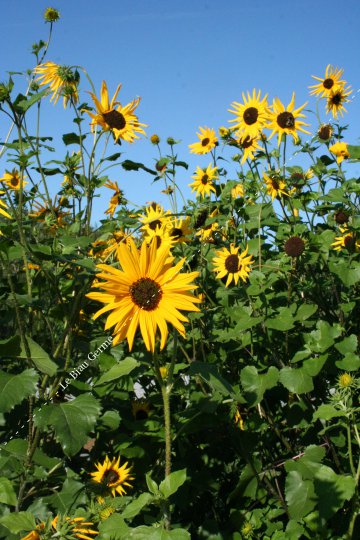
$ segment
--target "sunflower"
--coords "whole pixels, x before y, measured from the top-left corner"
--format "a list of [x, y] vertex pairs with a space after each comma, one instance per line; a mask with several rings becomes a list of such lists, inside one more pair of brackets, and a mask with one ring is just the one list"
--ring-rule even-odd
[[33, 205], [36, 210], [35, 212], [29, 213], [29, 217], [34, 218], [49, 225], [53, 230], [59, 227], [64, 227], [66, 224], [65, 219], [69, 214], [69, 212], [64, 212], [61, 210], [61, 206], [58, 202], [56, 196], [52, 207], [53, 213], [47, 203], [43, 205], [36, 201], [34, 201]]
[[212, 241], [212, 237], [214, 232], [218, 230], [219, 226], [218, 222], [213, 221], [208, 225], [200, 225], [200, 223], [205, 216], [204, 223], [205, 223], [207, 218], [215, 218], [219, 213], [218, 209], [216, 208], [210, 213], [209, 217], [207, 211], [208, 210], [204, 211], [204, 215], [200, 215], [197, 220], [197, 224], [202, 227], [196, 234], [199, 238], [201, 242], [208, 242]]
[[150, 230], [155, 231], [157, 227], [170, 224], [171, 220], [170, 211], [165, 211], [163, 207], [157, 203], [153, 202], [145, 210], [145, 214], [143, 214], [139, 217], [139, 221], [143, 223], [142, 230], [146, 232]]
[[118, 205], [122, 203], [124, 199], [123, 193], [116, 182], [107, 181], [104, 185], [106, 187], [115, 191], [111, 198], [109, 203], [109, 207], [105, 212], [105, 214], [107, 214], [111, 217], [113, 217], [115, 211]]
[[169, 233], [170, 237], [174, 238], [176, 243], [184, 243], [189, 241], [188, 236], [192, 234], [192, 230], [190, 227], [190, 216], [188, 216], [184, 220], [183, 218], [175, 219], [170, 223], [169, 228]]
[[237, 142], [239, 146], [243, 151], [243, 156], [241, 160], [242, 165], [247, 159], [254, 160], [254, 152], [262, 149], [258, 144], [259, 138], [252, 138], [248, 135], [244, 137], [241, 133], [238, 133], [238, 138]]
[[105, 131], [112, 131], [116, 142], [120, 139], [130, 143], [139, 138], [137, 133], [146, 134], [142, 128], [147, 126], [139, 122], [138, 118], [134, 113], [140, 102], [140, 98], [135, 99], [124, 107], [116, 100], [122, 84], [119, 84], [110, 103], [109, 102], [108, 88], [105, 81], [102, 81], [101, 94], [100, 102], [94, 93], [90, 92], [92, 98], [96, 107], [96, 114], [84, 109], [85, 112], [92, 118], [91, 125], [92, 129], [98, 125]]
[[333, 118], [337, 119], [339, 114], [343, 116], [344, 112], [348, 112], [347, 111], [343, 104], [350, 102], [347, 96], [351, 95], [352, 91], [349, 86], [348, 88], [338, 86], [333, 89], [329, 94], [327, 98], [326, 107], [326, 112], [328, 113], [332, 112]]
[[273, 201], [276, 197], [280, 197], [283, 195], [289, 195], [285, 190], [286, 186], [285, 182], [275, 173], [271, 172], [268, 176], [264, 171], [263, 176], [265, 182], [268, 194], [271, 195]]
[[22, 540], [41, 540], [41, 538], [39, 532], [45, 528], [45, 523], [41, 523], [35, 527], [37, 528], [26, 535], [26, 536], [21, 539]]
[[278, 98], [273, 99], [272, 112], [271, 110], [269, 117], [270, 123], [268, 127], [273, 130], [271, 134], [270, 133], [269, 139], [276, 133], [278, 133], [278, 145], [280, 145], [281, 139], [283, 134], [289, 134], [293, 136], [295, 142], [299, 141], [298, 130], [309, 135], [309, 131], [304, 130], [302, 126], [309, 126], [297, 118], [305, 118], [305, 115], [301, 113], [301, 112], [307, 104], [307, 102], [297, 109], [294, 109], [295, 103], [295, 92], [293, 92], [291, 101], [286, 108]]
[[138, 399], [132, 401], [131, 404], [132, 413], [136, 421], [137, 420], [144, 420], [148, 418], [150, 414], [150, 403], [144, 400]]
[[213, 184], [213, 180], [217, 177], [217, 167], [213, 167], [210, 163], [206, 169], [202, 169], [198, 166], [196, 170], [196, 174], [192, 177], [195, 181], [188, 186], [192, 187], [192, 191], [196, 191], [198, 195], [203, 197], [203, 198], [207, 195], [211, 195], [211, 190], [216, 194], [216, 190]]
[[212, 261], [215, 267], [212, 271], [217, 272], [216, 278], [220, 279], [227, 276], [227, 280], [225, 285], [227, 288], [233, 279], [237, 286], [240, 277], [245, 282], [250, 272], [250, 265], [254, 263], [252, 256], [247, 256], [248, 250], [248, 245], [245, 250], [239, 254], [240, 247], [235, 247], [234, 244], [230, 244], [230, 249], [224, 248], [215, 252], [219, 257], [214, 257]]
[[135, 478], [131, 474], [131, 467], [127, 467], [128, 462], [125, 462], [120, 468], [120, 457], [111, 459], [113, 460], [111, 462], [107, 455], [102, 465], [100, 462], [95, 464], [97, 471], [91, 473], [92, 479], [95, 482], [102, 484], [114, 497], [118, 494], [122, 496], [126, 493], [124, 486], [130, 487], [131, 489], [132, 485], [129, 482]]
[[333, 153], [337, 158], [337, 163], [340, 164], [344, 159], [348, 159], [350, 156], [348, 149], [347, 143], [343, 142], [336, 142], [335, 144], [329, 147], [329, 151]]
[[33, 71], [38, 77], [34, 80], [41, 86], [48, 85], [52, 93], [51, 101], [55, 104], [58, 102], [60, 96], [63, 96], [63, 105], [65, 109], [70, 98], [76, 104], [78, 101], [78, 90], [77, 88], [79, 80], [79, 76], [77, 70], [75, 73], [69, 66], [62, 66], [50, 61], [36, 66]]
[[106, 242], [107, 246], [104, 250], [102, 256], [103, 260], [105, 260], [116, 253], [118, 246], [122, 243], [128, 243], [129, 233], [121, 229], [113, 232]]
[[313, 89], [310, 93], [310, 95], [316, 95], [320, 97], [328, 97], [330, 93], [334, 88], [336, 86], [344, 87], [346, 83], [345, 81], [341, 79], [344, 70], [333, 66], [329, 64], [326, 68], [324, 78], [321, 78], [314, 76], [311, 77], [320, 82], [314, 85], [308, 87]]
[[[8, 207], [7, 206], [5, 202], [3, 202], [0, 198], [0, 215], [2, 215], [7, 218], [11, 219], [11, 215], [6, 212], [7, 211], [3, 209]], [[5, 192], [0, 190], [0, 196], [4, 194]]]
[[[21, 177], [18, 170], [14, 168], [11, 172], [6, 171], [4, 175], [0, 180], [0, 181], [4, 183], [11, 189], [16, 190], [20, 190], [21, 182]], [[22, 186], [23, 188], [29, 182], [25, 182], [24, 178], [23, 177]]]
[[267, 97], [267, 93], [261, 100], [261, 91], [257, 91], [253, 89], [252, 97], [248, 91], [247, 96], [242, 92], [243, 104], [234, 101], [232, 104], [233, 110], [229, 109], [228, 111], [236, 116], [234, 120], [230, 120], [231, 123], [234, 123], [234, 127], [242, 133], [242, 137], [244, 138], [248, 137], [252, 139], [257, 138], [262, 129], [265, 128], [268, 120], [269, 112]]
[[209, 152], [216, 146], [218, 142], [218, 138], [216, 136], [215, 130], [207, 127], [199, 127], [200, 134], [198, 131], [197, 135], [201, 141], [189, 145], [190, 151], [191, 153], [200, 154], [205, 154]]
[[65, 525], [66, 530], [65, 534], [70, 534], [72, 538], [78, 538], [84, 540], [93, 540], [93, 538], [86, 535], [90, 535], [94, 536], [98, 535], [98, 531], [94, 530], [90, 528], [93, 524], [92, 522], [85, 521], [85, 518], [79, 517], [72, 518], [65, 516], [59, 520], [59, 516], [56, 516], [52, 522], [52, 526], [54, 530], [59, 532], [63, 532], [63, 526]]
[[164, 223], [160, 225], [157, 225], [155, 229], [148, 228], [144, 233], [144, 240], [149, 246], [153, 240], [156, 244], [156, 248], [160, 248], [160, 246], [167, 246], [170, 250], [176, 242], [175, 238], [171, 236], [169, 228], [168, 223]]
[[356, 233], [349, 231], [348, 226], [340, 227], [338, 228], [342, 234], [342, 236], [335, 237], [335, 241], [331, 245], [335, 251], [341, 251], [342, 249], [346, 249], [351, 252], [358, 252], [360, 249], [360, 240], [357, 240]]
[[117, 251], [117, 255], [122, 271], [101, 263], [97, 266], [102, 272], [96, 277], [106, 279], [104, 283], [98, 284], [98, 288], [102, 288], [106, 292], [94, 292], [87, 295], [90, 299], [101, 302], [106, 305], [96, 313], [94, 318], [112, 310], [106, 321], [105, 329], [115, 326], [113, 346], [126, 338], [131, 351], [136, 330], [139, 325], [147, 350], [154, 352], [157, 327], [159, 327], [161, 338], [160, 349], [164, 349], [168, 333], [167, 322], [171, 323], [181, 335], [185, 337], [185, 329], [181, 321], [189, 321], [179, 310], [194, 311], [200, 311], [194, 304], [200, 301], [189, 292], [198, 287], [191, 282], [200, 274], [196, 272], [179, 274], [185, 260], [184, 258], [173, 267], [174, 258], [170, 255], [168, 246], [164, 245], [158, 249], [155, 241], [149, 247], [145, 241], [138, 251], [132, 238], [130, 236], [128, 244], [120, 244]]
[[245, 186], [241, 183], [237, 183], [231, 190], [231, 197], [234, 199], [242, 197], [244, 197], [245, 192], [244, 187]]
[[327, 142], [332, 137], [333, 131], [333, 127], [329, 124], [321, 124], [317, 132], [318, 139], [322, 142]]

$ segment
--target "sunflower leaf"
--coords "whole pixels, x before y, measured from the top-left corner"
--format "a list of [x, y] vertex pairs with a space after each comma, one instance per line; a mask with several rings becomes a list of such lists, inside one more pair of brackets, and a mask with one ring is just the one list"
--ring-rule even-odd
[[26, 398], [35, 393], [37, 386], [38, 376], [35, 370], [31, 368], [26, 370], [19, 374], [8, 374], [0, 370], [0, 412], [8, 412], [16, 405], [22, 402]]
[[11, 533], [17, 534], [23, 531], [27, 531], [26, 532], [34, 530], [36, 526], [34, 515], [30, 512], [14, 512], [4, 516], [0, 519], [0, 523], [6, 527]]
[[2, 477], [0, 479], [0, 503], [1, 503], [14, 506], [17, 504], [17, 499], [16, 494], [12, 485], [12, 484], [8, 478]]
[[99, 386], [103, 384], [117, 380], [126, 375], [129, 375], [139, 364], [133, 357], [128, 357], [123, 360], [112, 367], [96, 382], [95, 386]]
[[159, 488], [160, 491], [165, 498], [168, 498], [176, 492], [186, 480], [187, 476], [186, 475], [186, 469], [181, 469], [173, 472], [169, 475], [160, 483]]

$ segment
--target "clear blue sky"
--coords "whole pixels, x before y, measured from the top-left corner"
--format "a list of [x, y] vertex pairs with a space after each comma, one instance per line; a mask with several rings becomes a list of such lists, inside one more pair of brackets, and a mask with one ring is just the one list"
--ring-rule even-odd
[[[21, 0], [1, 1], [0, 29], [3, 47], [0, 62], [0, 79], [6, 78], [6, 70], [18, 71], [33, 67], [31, 44], [41, 38], [46, 39], [47, 28], [42, 19], [43, 10], [51, 5], [61, 11], [61, 20], [55, 25], [53, 41], [47, 59], [60, 64], [84, 65], [99, 90], [102, 79], [106, 79], [111, 95], [120, 81], [123, 85], [120, 96], [123, 105], [139, 94], [142, 98], [138, 111], [140, 120], [148, 124], [147, 135], [157, 132], [163, 140], [170, 135], [183, 141], [177, 148], [180, 158], [191, 163], [188, 173], [184, 170], [178, 178], [186, 197], [190, 195], [188, 184], [197, 165], [206, 166], [211, 161], [207, 156], [189, 156], [187, 145], [197, 140], [196, 133], [199, 126], [217, 127], [228, 124], [231, 115], [226, 111], [233, 100], [241, 101], [241, 92], [257, 88], [269, 93], [270, 100], [277, 95], [286, 105], [290, 100], [292, 91], [296, 89], [296, 104], [301, 105], [306, 100], [313, 109], [316, 101], [307, 94], [312, 74], [322, 76], [328, 63], [343, 67], [345, 78], [357, 92], [360, 87], [359, 57], [360, 43], [359, 23], [360, 3], [356, 0], [321, 0], [225, 1], [113, 0], [99, 1], [79, 0], [29, 1]], [[151, 186], [147, 175], [133, 172], [125, 173], [120, 167], [112, 171], [111, 180], [117, 180], [129, 199], [139, 204], [151, 200], [166, 201], [159, 193], [164, 187], [160, 182]], [[60, 103], [56, 106], [46, 104], [45, 133], [54, 135], [74, 129], [71, 118]], [[132, 145], [123, 144], [123, 157], [151, 164], [156, 153], [149, 140], [145, 139]], [[351, 121], [351, 128], [345, 140], [353, 145], [359, 142], [360, 93], [356, 93], [344, 122]], [[99, 219], [107, 206], [110, 192], [103, 189], [104, 196], [96, 202], [95, 218]], [[0, 133], [1, 139], [7, 130], [1, 120]], [[65, 148], [59, 142], [59, 157], [65, 154]], [[317, 127], [314, 117], [308, 117], [313, 129]], [[82, 88], [88, 89], [83, 78]]]

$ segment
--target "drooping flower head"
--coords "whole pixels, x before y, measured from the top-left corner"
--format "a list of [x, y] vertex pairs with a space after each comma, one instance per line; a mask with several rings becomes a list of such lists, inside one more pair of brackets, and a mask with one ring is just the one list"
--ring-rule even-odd
[[288, 134], [293, 136], [295, 143], [299, 140], [298, 130], [309, 135], [309, 132], [302, 127], [310, 125], [298, 119], [306, 117], [301, 112], [307, 104], [307, 102], [302, 105], [302, 106], [295, 109], [295, 92], [293, 92], [291, 101], [287, 107], [284, 106], [281, 101], [276, 97], [273, 101], [272, 110], [269, 116], [270, 120], [269, 129], [273, 129], [271, 135], [270, 133], [269, 140], [274, 134], [278, 133], [278, 145], [280, 145], [281, 139], [283, 134]]
[[350, 156], [347, 143], [343, 142], [336, 142], [335, 144], [329, 147], [329, 151], [333, 153], [336, 157], [337, 159], [337, 163], [340, 164], [344, 159], [348, 159]]
[[325, 72], [325, 76], [323, 78], [314, 76], [311, 77], [320, 82], [309, 87], [311, 89], [310, 95], [316, 95], [320, 97], [328, 97], [330, 93], [336, 86], [340, 87], [344, 87], [346, 83], [345, 80], [341, 80], [342, 75], [344, 70], [333, 66], [329, 64], [326, 68]]
[[234, 244], [230, 244], [230, 249], [224, 248], [215, 252], [218, 256], [213, 258], [214, 267], [213, 271], [217, 273], [217, 278], [220, 279], [227, 276], [227, 278], [225, 286], [228, 287], [233, 280], [236, 286], [239, 280], [240, 279], [245, 282], [251, 270], [250, 265], [254, 263], [252, 255], [247, 256], [248, 250], [248, 245], [244, 251], [239, 253], [240, 247], [235, 247]]
[[121, 84], [119, 84], [110, 102], [109, 99], [108, 89], [105, 81], [102, 82], [100, 101], [94, 93], [90, 92], [92, 98], [96, 107], [96, 114], [86, 109], [84, 111], [92, 117], [91, 126], [95, 130], [95, 126], [99, 126], [105, 131], [110, 131], [113, 133], [115, 142], [121, 139], [127, 142], [132, 143], [139, 138], [139, 134], [145, 134], [144, 127], [148, 127], [144, 124], [139, 122], [138, 118], [134, 113], [140, 102], [140, 98], [136, 98], [131, 102], [123, 107], [116, 99], [121, 88]]
[[233, 109], [229, 109], [229, 112], [235, 115], [234, 119], [229, 121], [235, 125], [233, 127], [241, 133], [243, 138], [249, 137], [251, 139], [256, 139], [264, 127], [265, 129], [268, 119], [269, 109], [267, 99], [267, 93], [261, 100], [261, 90], [257, 92], [254, 88], [252, 95], [248, 92], [246, 97], [245, 93], [242, 93], [243, 103], [239, 103], [235, 101], [232, 104]]
[[231, 197], [234, 199], [241, 198], [239, 197], [244, 197], [245, 192], [244, 187], [245, 186], [241, 183], [237, 183], [231, 190]]
[[190, 292], [198, 287], [191, 282], [198, 276], [199, 272], [179, 273], [185, 262], [185, 258], [173, 265], [174, 258], [170, 255], [168, 246], [162, 245], [158, 248], [155, 241], [149, 247], [145, 241], [138, 250], [131, 236], [127, 244], [121, 243], [118, 248], [117, 254], [122, 270], [103, 264], [97, 266], [100, 271], [96, 278], [106, 280], [95, 285], [105, 292], [93, 292], [86, 295], [93, 300], [101, 302], [106, 305], [96, 313], [94, 318], [109, 312], [105, 326], [106, 330], [114, 326], [114, 346], [126, 338], [131, 351], [136, 331], [139, 326], [147, 350], [154, 352], [156, 336], [159, 328], [161, 336], [160, 349], [164, 348], [168, 334], [167, 323], [171, 323], [181, 335], [185, 337], [185, 329], [182, 323], [189, 320], [179, 311], [199, 311], [195, 304], [200, 301]]
[[117, 183], [118, 182], [113, 182], [109, 181], [104, 184], [104, 186], [115, 191], [111, 198], [109, 203], [109, 207], [105, 212], [105, 214], [107, 214], [111, 217], [113, 217], [115, 211], [119, 204], [120, 204], [125, 201], [124, 200], [124, 195], [122, 191], [119, 187]]
[[202, 169], [198, 166], [196, 170], [196, 174], [192, 176], [194, 182], [189, 184], [190, 187], [192, 187], [192, 191], [196, 191], [197, 195], [203, 198], [207, 195], [211, 195], [211, 192], [217, 193], [213, 183], [214, 179], [216, 179], [217, 175], [217, 167], [213, 167], [210, 163], [206, 169]]
[[71, 98], [74, 103], [78, 103], [78, 91], [79, 75], [77, 71], [73, 71], [70, 67], [59, 65], [50, 61], [35, 67], [33, 71], [38, 76], [35, 80], [40, 86], [49, 85], [49, 88], [52, 93], [51, 101], [53, 101], [55, 105], [61, 96], [63, 96], [63, 106], [66, 107], [70, 99]]
[[190, 151], [191, 153], [200, 154], [204, 154], [208, 153], [217, 145], [218, 139], [216, 136], [215, 130], [207, 127], [199, 127], [199, 131], [197, 135], [200, 141], [189, 145]]
[[122, 495], [126, 494], [125, 486], [128, 487], [132, 487], [131, 482], [134, 478], [131, 474], [131, 467], [128, 467], [128, 462], [126, 462], [120, 467], [120, 457], [110, 460], [106, 455], [104, 462], [95, 464], [97, 471], [91, 473], [92, 481], [102, 484], [106, 493], [107, 490], [114, 498], [117, 494]]

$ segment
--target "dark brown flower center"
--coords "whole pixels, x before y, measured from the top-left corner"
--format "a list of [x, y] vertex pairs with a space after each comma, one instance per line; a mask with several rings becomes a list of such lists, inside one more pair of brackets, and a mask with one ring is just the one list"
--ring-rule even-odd
[[12, 186], [16, 187], [18, 186], [20, 182], [16, 177], [12, 177], [10, 182]]
[[149, 227], [150, 229], [155, 231], [158, 226], [161, 226], [161, 221], [159, 219], [155, 219], [157, 220], [154, 220], [149, 223]]
[[305, 248], [305, 244], [304, 242], [300, 237], [294, 236], [295, 237], [290, 237], [286, 242], [284, 246], [284, 249], [287, 255], [293, 257], [299, 257], [303, 252]]
[[323, 81], [323, 87], [326, 89], [330, 89], [332, 88], [334, 84], [334, 80], [330, 78], [328, 78]]
[[154, 310], [158, 305], [162, 297], [162, 291], [160, 285], [153, 280], [149, 278], [141, 278], [130, 286], [129, 291], [132, 301], [142, 309], [149, 311]]
[[252, 139], [248, 136], [241, 142], [241, 146], [244, 150], [245, 149], [249, 148], [252, 144]]
[[342, 96], [340, 92], [338, 92], [331, 96], [330, 100], [331, 104], [335, 105], [336, 106], [340, 104], [341, 104], [342, 100]]
[[273, 189], [278, 190], [279, 190], [280, 186], [279, 181], [277, 179], [273, 178], [270, 180], [272, 181], [272, 185]]
[[258, 112], [257, 108], [253, 107], [250, 107], [246, 109], [243, 114], [243, 118], [244, 122], [248, 125], [252, 125], [252, 124], [256, 123], [256, 122], [258, 118]]
[[292, 113], [287, 111], [284, 111], [277, 116], [277, 122], [279, 126], [283, 129], [290, 129], [294, 128], [295, 124], [295, 119]]
[[199, 214], [195, 222], [195, 228], [199, 228], [203, 226], [208, 216], [208, 210], [205, 209]]
[[347, 213], [342, 210], [341, 210], [334, 215], [336, 223], [341, 224], [347, 223], [349, 220], [349, 216]]
[[183, 235], [182, 229], [180, 228], [173, 228], [170, 234], [170, 236], [175, 237], [173, 238], [178, 239], [182, 237]]
[[145, 409], [141, 409], [137, 411], [136, 411], [135, 415], [135, 419], [138, 420], [143, 420], [147, 419], [149, 415]]
[[351, 250], [354, 248], [355, 244], [355, 239], [353, 235], [351, 234], [349, 234], [344, 237], [344, 245], [347, 249]]
[[126, 125], [126, 121], [124, 116], [119, 112], [115, 110], [111, 110], [111, 111], [102, 114], [103, 118], [110, 128], [120, 130], [124, 129]]
[[332, 129], [330, 125], [324, 125], [319, 128], [318, 133], [319, 138], [323, 140], [327, 140], [331, 137], [332, 131]]
[[208, 183], [209, 177], [206, 173], [202, 176], [201, 181], [201, 182], [204, 186], [205, 185]]
[[210, 139], [206, 137], [207, 138], [202, 139], [201, 144], [203, 147], [208, 145], [210, 141]]
[[111, 469], [104, 473], [103, 479], [103, 483], [107, 485], [112, 484], [113, 484], [119, 480], [119, 476], [117, 472]]
[[234, 254], [232, 254], [226, 258], [225, 262], [225, 266], [226, 270], [230, 273], [237, 273], [240, 267], [239, 264], [239, 259], [238, 255]]

